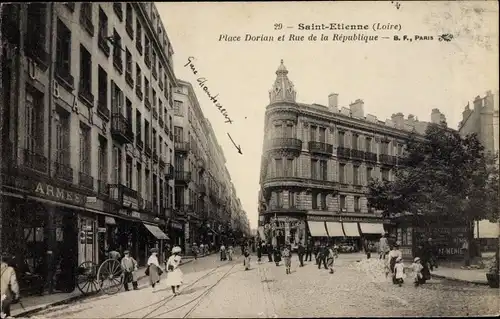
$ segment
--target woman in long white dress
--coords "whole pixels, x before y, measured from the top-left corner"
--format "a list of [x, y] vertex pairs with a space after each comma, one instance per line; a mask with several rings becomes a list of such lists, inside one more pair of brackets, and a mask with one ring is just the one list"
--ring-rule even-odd
[[181, 262], [181, 256], [179, 255], [182, 249], [178, 246], [175, 246], [172, 250], [172, 256], [170, 256], [167, 262], [167, 271], [168, 271], [167, 275], [166, 284], [171, 286], [174, 295], [178, 295], [180, 286], [183, 282], [183, 274], [179, 267]]
[[153, 291], [155, 291], [155, 285], [160, 281], [160, 277], [162, 273], [161, 267], [160, 267], [157, 255], [159, 249], [155, 248], [151, 248], [151, 255], [148, 259], [147, 263], [148, 267], [148, 274]]

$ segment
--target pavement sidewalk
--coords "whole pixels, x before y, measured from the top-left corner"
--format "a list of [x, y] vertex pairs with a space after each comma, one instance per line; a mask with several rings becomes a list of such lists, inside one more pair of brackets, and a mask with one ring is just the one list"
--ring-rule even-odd
[[438, 278], [442, 278], [450, 280], [465, 282], [483, 285], [488, 285], [486, 277], [487, 270], [483, 269], [458, 269], [445, 267], [441, 267], [434, 269], [431, 273], [432, 277]]
[[[40, 296], [29, 296], [22, 298], [20, 303], [14, 304], [11, 307], [11, 315], [14, 317], [26, 317], [36, 312], [55, 306], [68, 303], [85, 298], [90, 298], [96, 296], [96, 293], [85, 297], [76, 287], [75, 290], [69, 293], [58, 293]], [[138, 282], [146, 278], [145, 271], [147, 267], [142, 267], [137, 270], [138, 275]], [[190, 256], [186, 256], [182, 259], [181, 266], [193, 261], [194, 257]], [[210, 254], [203, 256], [205, 257], [210, 255]]]

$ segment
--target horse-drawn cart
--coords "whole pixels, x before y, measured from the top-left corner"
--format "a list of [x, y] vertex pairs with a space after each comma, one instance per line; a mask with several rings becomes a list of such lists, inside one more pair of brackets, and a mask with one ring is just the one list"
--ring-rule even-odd
[[83, 295], [87, 295], [100, 292], [103, 292], [109, 295], [115, 294], [120, 291], [123, 285], [123, 273], [121, 265], [119, 261], [115, 259], [106, 259], [99, 266], [95, 263], [91, 261], [85, 261], [78, 267], [77, 282], [77, 286]]

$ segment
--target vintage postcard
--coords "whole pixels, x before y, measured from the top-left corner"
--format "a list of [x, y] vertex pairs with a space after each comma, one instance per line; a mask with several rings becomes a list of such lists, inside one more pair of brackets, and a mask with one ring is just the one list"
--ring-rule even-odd
[[499, 314], [499, 152], [498, 1], [201, 1], [177, 2], [14, 2], [1, 4], [0, 195], [1, 318], [217, 318], [479, 316]]

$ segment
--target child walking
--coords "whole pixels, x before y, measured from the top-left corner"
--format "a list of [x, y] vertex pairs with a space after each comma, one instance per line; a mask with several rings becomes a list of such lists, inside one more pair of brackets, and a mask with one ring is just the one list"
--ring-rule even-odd
[[415, 287], [416, 287], [424, 283], [422, 269], [423, 271], [423, 266], [419, 257], [416, 257], [411, 267], [412, 269], [413, 274], [414, 278], [414, 283]]
[[286, 274], [290, 274], [291, 272], [291, 247], [288, 243], [283, 250], [282, 255], [284, 259], [286, 270]]
[[401, 257], [399, 257], [396, 259], [396, 263], [394, 267], [393, 282], [394, 284], [398, 284], [400, 288], [404, 282], [404, 265]]

